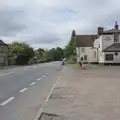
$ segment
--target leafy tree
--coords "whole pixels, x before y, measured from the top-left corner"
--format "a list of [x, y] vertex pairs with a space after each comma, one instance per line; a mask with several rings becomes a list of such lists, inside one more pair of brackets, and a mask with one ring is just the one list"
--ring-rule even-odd
[[34, 51], [32, 47], [31, 47], [27, 44], [23, 42], [24, 43], [17, 42], [13, 42], [13, 43], [9, 45], [9, 49], [10, 53], [9, 51], [9, 56], [14, 57], [16, 61], [16, 64], [22, 64], [20, 65], [27, 64], [28, 64], [28, 62], [30, 59], [31, 58], [34, 56]]
[[59, 47], [55, 48], [53, 48], [44, 52], [44, 58], [50, 61], [59, 61], [64, 55], [63, 49]]

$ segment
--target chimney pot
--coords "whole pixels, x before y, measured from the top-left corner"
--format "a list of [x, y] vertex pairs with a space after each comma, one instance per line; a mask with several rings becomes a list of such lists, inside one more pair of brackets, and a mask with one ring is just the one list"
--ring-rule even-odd
[[104, 32], [104, 28], [102, 27], [98, 27], [98, 34], [100, 34]]
[[117, 20], [114, 27], [117, 31], [119, 27], [119, 25], [117, 24]]

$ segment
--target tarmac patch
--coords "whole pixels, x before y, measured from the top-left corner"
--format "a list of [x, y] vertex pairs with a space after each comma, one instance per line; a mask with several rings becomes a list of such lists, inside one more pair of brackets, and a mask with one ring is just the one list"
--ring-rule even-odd
[[42, 113], [39, 119], [37, 120], [64, 120], [63, 117], [55, 114]]

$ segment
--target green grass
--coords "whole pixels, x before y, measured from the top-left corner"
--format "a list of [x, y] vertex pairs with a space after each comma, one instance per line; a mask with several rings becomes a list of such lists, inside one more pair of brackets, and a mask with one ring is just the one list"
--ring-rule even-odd
[[78, 64], [75, 64], [75, 68], [78, 69], [80, 69], [80, 64], [76, 63]]

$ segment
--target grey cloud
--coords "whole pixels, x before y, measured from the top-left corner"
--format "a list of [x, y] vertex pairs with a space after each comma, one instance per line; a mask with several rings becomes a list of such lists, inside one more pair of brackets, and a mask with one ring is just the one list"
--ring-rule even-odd
[[15, 36], [17, 32], [19, 32], [24, 29], [25, 29], [25, 25], [21, 23], [21, 20], [20, 22], [21, 18], [20, 17], [22, 13], [22, 10], [16, 10], [12, 9], [14, 10], [10, 9], [0, 9], [0, 35], [3, 36], [13, 36], [14, 35]]
[[34, 37], [30, 40], [29, 41], [30, 43], [39, 44], [48, 44], [46, 45], [50, 44], [53, 44], [59, 42], [61, 40], [57, 35], [53, 34], [44, 34], [46, 35], [35, 37]]
[[[97, 32], [97, 28], [98, 26], [102, 26], [106, 28], [113, 27], [116, 20], [120, 23], [120, 15], [119, 0], [87, 0], [64, 0], [64, 2], [59, 0], [9, 0], [10, 6], [8, 5], [6, 8], [2, 9], [0, 7], [0, 36], [10, 37], [19, 40], [19, 39], [24, 40], [29, 43], [38, 47], [44, 46], [45, 47], [55, 46], [61, 44], [65, 45], [70, 40], [71, 32], [74, 28], [76, 30], [77, 34], [91, 34]], [[14, 5], [11, 5], [14, 3], [11, 3], [15, 1]], [[9, 4], [6, 2], [4, 2], [4, 4]]]

